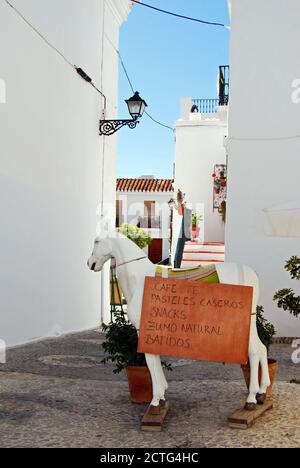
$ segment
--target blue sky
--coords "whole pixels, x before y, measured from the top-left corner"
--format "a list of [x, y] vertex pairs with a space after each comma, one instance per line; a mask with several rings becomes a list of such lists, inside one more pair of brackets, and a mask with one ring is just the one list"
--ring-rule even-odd
[[[175, 18], [153, 11], [145, 7], [136, 5], [121, 30], [120, 49], [122, 57], [134, 87], [148, 103], [148, 112], [156, 119], [172, 127], [179, 115], [179, 101], [182, 96], [191, 96], [195, 98], [215, 98], [218, 66], [229, 63], [229, 33], [227, 29], [204, 25]], [[118, 132], [118, 177], [136, 177], [146, 173], [165, 178], [172, 177], [175, 152], [174, 134], [169, 130], [159, 127], [145, 115], [136, 130], [125, 128]], [[148, 4], [184, 15], [229, 24], [227, 0], [144, 0]], [[121, 118], [128, 118], [128, 112], [124, 100], [132, 95], [130, 87], [120, 66], [120, 104], [119, 113]]]

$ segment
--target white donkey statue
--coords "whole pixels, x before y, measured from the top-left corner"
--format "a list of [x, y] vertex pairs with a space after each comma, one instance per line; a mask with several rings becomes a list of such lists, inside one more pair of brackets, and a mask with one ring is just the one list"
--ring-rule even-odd
[[[140, 324], [145, 277], [156, 277], [157, 267], [146, 257], [145, 253], [130, 240], [121, 234], [114, 231], [101, 238], [96, 238], [92, 254], [88, 261], [88, 268], [95, 272], [100, 272], [107, 261], [114, 259], [116, 263], [117, 275], [128, 304], [127, 314], [131, 323], [139, 330]], [[245, 407], [249, 411], [255, 410], [257, 404], [264, 404], [266, 397], [266, 391], [270, 384], [267, 353], [266, 348], [260, 340], [258, 335], [256, 321], [256, 311], [259, 295], [259, 282], [256, 273], [249, 267], [231, 263], [215, 264], [216, 270], [220, 283], [251, 286], [254, 290], [249, 349], [249, 359], [251, 370], [251, 375], [249, 393]], [[154, 412], [165, 405], [165, 395], [168, 385], [162, 368], [160, 356], [156, 355], [146, 355], [147, 364], [150, 371], [153, 385], [153, 399], [150, 406]], [[259, 365], [261, 365], [262, 377], [259, 385]]]

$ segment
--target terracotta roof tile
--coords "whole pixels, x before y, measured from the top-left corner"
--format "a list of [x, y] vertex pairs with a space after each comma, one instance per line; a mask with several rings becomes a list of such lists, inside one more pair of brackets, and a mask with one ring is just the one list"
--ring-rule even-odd
[[117, 191], [124, 192], [173, 192], [174, 190], [173, 186], [174, 180], [172, 179], [145, 179], [138, 178], [134, 179], [117, 179]]

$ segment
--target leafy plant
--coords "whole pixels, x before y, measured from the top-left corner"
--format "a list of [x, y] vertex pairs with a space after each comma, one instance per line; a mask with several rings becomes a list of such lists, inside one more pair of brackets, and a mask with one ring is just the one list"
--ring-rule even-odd
[[[138, 342], [138, 336], [136, 328], [127, 320], [123, 312], [119, 311], [120, 312], [115, 312], [114, 317], [115, 321], [110, 323], [109, 325], [103, 325], [103, 330], [105, 333], [105, 340], [102, 346], [106, 357], [102, 360], [103, 365], [109, 362], [115, 363], [116, 367], [113, 372], [117, 374], [129, 366], [147, 366], [146, 362], [145, 355], [137, 352]], [[162, 363], [166, 370], [172, 370], [172, 366], [164, 361]]]
[[[294, 291], [290, 288], [286, 288], [277, 292], [274, 296], [274, 301], [278, 301], [277, 302], [278, 307], [284, 310], [289, 312], [297, 318], [300, 314], [300, 296], [297, 296]], [[290, 260], [286, 261], [285, 270], [289, 272], [292, 279], [300, 280], [300, 258], [296, 256], [292, 256]]]
[[276, 333], [276, 331], [273, 325], [269, 322], [267, 320], [264, 316], [264, 309], [262, 306], [258, 306], [257, 309], [257, 326], [258, 334], [260, 339], [266, 347], [268, 351], [272, 343], [272, 340]]
[[124, 235], [131, 240], [139, 247], [143, 249], [147, 247], [151, 244], [152, 240], [151, 236], [150, 236], [142, 229], [133, 225], [129, 224], [123, 224], [117, 231]]
[[290, 260], [286, 262], [285, 268], [290, 274], [292, 279], [300, 280], [300, 258], [296, 256], [292, 256]]
[[193, 227], [197, 227], [200, 221], [202, 220], [202, 216], [194, 212], [192, 214], [192, 225]]

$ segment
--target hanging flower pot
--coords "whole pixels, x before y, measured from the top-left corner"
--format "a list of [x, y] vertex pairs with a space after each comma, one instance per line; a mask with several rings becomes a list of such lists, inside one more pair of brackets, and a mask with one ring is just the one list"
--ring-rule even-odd
[[194, 239], [199, 238], [200, 232], [200, 227], [198, 226], [192, 226], [192, 236]]

